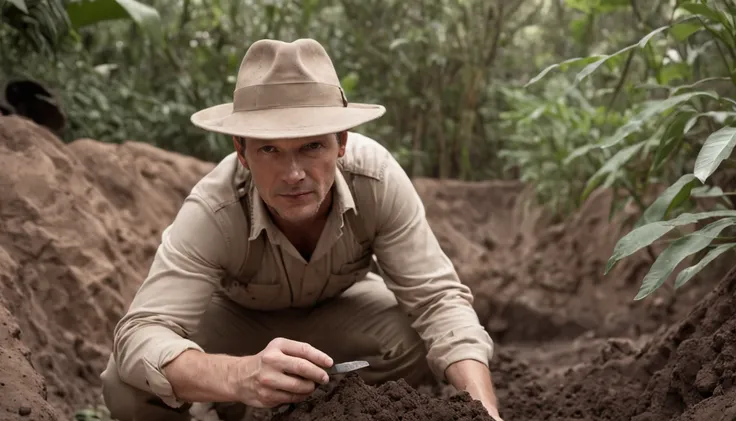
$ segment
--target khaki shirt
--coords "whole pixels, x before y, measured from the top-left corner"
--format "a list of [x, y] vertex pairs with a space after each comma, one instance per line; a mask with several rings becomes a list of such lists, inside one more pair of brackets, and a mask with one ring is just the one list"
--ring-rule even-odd
[[[398, 303], [412, 318], [414, 327], [427, 346], [429, 367], [440, 381], [445, 380], [444, 371], [450, 363], [465, 359], [475, 359], [487, 365], [493, 354], [493, 343], [474, 313], [470, 289], [461, 283], [451, 261], [443, 252], [426, 219], [422, 202], [409, 178], [387, 149], [368, 137], [349, 132], [346, 155], [339, 159], [334, 188], [334, 206], [312, 258], [307, 262], [272, 222], [245, 169], [232, 152], [194, 186], [171, 225], [166, 228], [148, 275], [135, 296], [128, 311], [115, 327], [113, 353], [122, 380], [138, 388], [155, 394], [174, 407], [181, 406], [161, 368], [187, 349], [203, 349], [189, 338], [214, 293], [220, 291], [248, 309], [270, 310], [309, 306], [339, 294], [368, 273], [375, 256], [388, 287], [396, 296]], [[250, 251], [257, 254], [257, 265], [246, 265]]]

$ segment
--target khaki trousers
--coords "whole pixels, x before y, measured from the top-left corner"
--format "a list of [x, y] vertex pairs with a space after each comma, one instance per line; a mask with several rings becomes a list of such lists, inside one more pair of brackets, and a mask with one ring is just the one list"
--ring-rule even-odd
[[[275, 337], [283, 337], [308, 343], [325, 352], [336, 362], [360, 359], [369, 361], [370, 367], [357, 371], [367, 384], [376, 384], [402, 378], [415, 387], [433, 379], [426, 360], [426, 348], [418, 335], [411, 326], [409, 317], [401, 311], [395, 298], [378, 275], [369, 272], [367, 279], [355, 284], [338, 297], [308, 309], [289, 309], [280, 311], [266, 312], [245, 309], [221, 295], [214, 296], [202, 319], [198, 330], [191, 338], [207, 352], [234, 355], [252, 355], [258, 353]], [[104, 401], [113, 418], [122, 421], [189, 420], [188, 406], [177, 410], [170, 408], [153, 395], [122, 382], [117, 373], [112, 355], [107, 367], [101, 375]]]

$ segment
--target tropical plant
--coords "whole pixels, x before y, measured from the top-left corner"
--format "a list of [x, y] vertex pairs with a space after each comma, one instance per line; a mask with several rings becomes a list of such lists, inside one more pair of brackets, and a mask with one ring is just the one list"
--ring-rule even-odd
[[[537, 83], [553, 70], [584, 66], [574, 78], [573, 87], [580, 84], [611, 61], [619, 64], [626, 57], [624, 69], [613, 95], [620, 92], [635, 66], [634, 56], [639, 54], [644, 72], [650, 79], [630, 89], [650, 91], [655, 98], [635, 103], [632, 107], [633, 113], [609, 135], [579, 147], [567, 155], [563, 161], [566, 165], [592, 154], [605, 158], [605, 163], [589, 178], [581, 196], [583, 200], [595, 189], [601, 187], [622, 187], [640, 199], [656, 184], [674, 182], [646, 207], [630, 232], [619, 240], [605, 270], [607, 274], [617, 262], [674, 232], [644, 278], [635, 299], [642, 299], [660, 287], [687, 258], [694, 257], [692, 265], [678, 273], [674, 282], [676, 288], [681, 287], [706, 266], [736, 246], [736, 237], [724, 235], [736, 222], [736, 212], [727, 196], [735, 194], [710, 183], [716, 170], [734, 168], [730, 155], [736, 142], [736, 101], [730, 97], [736, 89], [736, 4], [732, 0], [718, 1], [680, 1], [672, 10], [672, 21], [651, 31], [637, 42], [609, 55], [602, 54], [568, 60], [547, 67], [526, 85]], [[698, 200], [705, 197], [716, 199], [712, 209], [698, 211]], [[695, 224], [694, 232], [685, 233], [684, 228]], [[717, 65], [713, 64], [712, 56], [718, 57]]]

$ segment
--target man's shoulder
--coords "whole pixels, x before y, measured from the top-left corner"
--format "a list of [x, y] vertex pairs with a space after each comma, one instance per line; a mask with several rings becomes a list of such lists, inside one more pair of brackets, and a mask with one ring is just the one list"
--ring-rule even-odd
[[230, 205], [238, 203], [243, 193], [238, 190], [243, 188], [242, 183], [245, 179], [242, 167], [238, 162], [236, 153], [232, 152], [220, 161], [213, 169], [197, 182], [190, 193], [197, 196], [201, 199], [206, 202], [213, 212], [217, 212]]
[[383, 181], [385, 177], [385, 172], [389, 162], [395, 159], [388, 149], [377, 141], [365, 135], [354, 132], [349, 132], [347, 145], [345, 155], [338, 160], [338, 164], [343, 171], [354, 174], [374, 179], [378, 181]]

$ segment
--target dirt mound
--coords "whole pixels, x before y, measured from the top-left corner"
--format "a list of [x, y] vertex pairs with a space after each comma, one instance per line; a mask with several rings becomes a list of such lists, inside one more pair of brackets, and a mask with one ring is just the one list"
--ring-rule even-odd
[[[26, 420], [31, 419], [40, 421], [64, 419], [59, 412], [47, 400], [47, 392], [44, 379], [39, 373], [34, 370], [30, 357], [30, 351], [22, 341], [21, 330], [16, 320], [5, 307], [0, 299], [0, 362], [0, 420]], [[0, 263], [4, 264], [9, 263], [4, 260], [0, 253]]]
[[[49, 132], [20, 117], [0, 117], [0, 258], [0, 296], [5, 298], [8, 309], [17, 319], [24, 343], [30, 348], [32, 365], [43, 375], [48, 386], [48, 400], [68, 417], [81, 406], [98, 402], [99, 377], [109, 353], [112, 331], [145, 274], [159, 242], [161, 231], [173, 217], [189, 189], [212, 166], [189, 158], [161, 151], [146, 144], [134, 143], [117, 146], [83, 139], [66, 146]], [[6, 384], [8, 388], [21, 390], [26, 381], [18, 376]]]
[[701, 302], [685, 320], [649, 346], [641, 359], [641, 369], [646, 373], [653, 373], [639, 402], [634, 421], [695, 420], [736, 419], [736, 318], [736, 271], [734, 269], [706, 299]]
[[357, 374], [350, 374], [335, 384], [322, 386], [306, 401], [290, 407], [285, 411], [273, 416], [271, 421], [342, 421], [348, 419], [359, 421], [445, 421], [449, 420], [466, 421], [493, 421], [480, 403], [471, 399], [467, 393], [458, 393], [446, 399], [438, 398], [420, 393], [402, 380], [388, 382], [376, 387], [367, 386]]
[[[492, 362], [500, 398], [504, 404], [502, 414], [506, 420], [566, 420], [571, 419], [653, 421], [733, 420], [736, 415], [736, 279], [735, 269], [722, 280], [718, 287], [689, 314], [687, 318], [651, 340], [608, 339], [576, 342], [560, 349], [561, 355], [546, 350], [508, 347]], [[577, 354], [577, 358], [559, 359], [562, 355], [571, 356]], [[539, 357], [551, 360], [545, 363]]]
[[607, 276], [602, 273], [616, 243], [629, 229], [625, 222], [629, 214], [625, 211], [609, 222], [612, 194], [608, 191], [598, 191], [573, 215], [561, 222], [555, 222], [538, 206], [532, 204], [532, 190], [517, 182], [493, 181], [474, 183], [422, 179], [416, 181], [417, 188], [426, 205], [427, 216], [441, 244], [456, 265], [462, 280], [472, 288], [476, 298], [475, 307], [495, 341], [503, 344], [524, 342], [533, 343], [572, 339], [584, 334], [594, 337], [623, 336], [632, 337], [656, 331], [660, 326], [680, 320], [718, 280], [701, 277], [675, 292], [667, 284], [645, 301], [633, 301], [641, 280], [654, 259], [644, 250], [619, 262]]
[[[415, 180], [431, 225], [462, 277], [476, 294], [475, 309], [498, 344], [492, 367], [504, 417], [507, 421], [584, 419], [588, 420], [681, 421], [733, 418], [736, 374], [736, 270], [712, 294], [691, 310], [719, 278], [700, 276], [675, 293], [665, 287], [646, 300], [633, 302], [640, 280], [652, 261], [646, 251], [629, 257], [605, 277], [601, 274], [612, 248], [626, 229], [618, 221], [608, 222], [611, 195], [597, 192], [574, 216], [561, 222], [552, 220], [529, 200], [531, 191], [516, 182], [473, 183]], [[112, 330], [147, 272], [164, 228], [172, 220], [188, 191], [213, 165], [135, 142], [117, 145], [82, 139], [65, 146], [48, 131], [18, 117], [0, 117], [0, 295], [5, 307], [0, 306], [0, 420], [7, 415], [32, 419], [69, 419], [75, 410], [99, 403], [99, 376], [109, 355]], [[416, 391], [401, 381], [370, 388], [350, 375], [342, 381], [323, 388], [308, 401], [273, 416], [275, 421], [345, 419], [385, 420], [482, 419], [482, 406], [447, 387], [432, 384]]]

